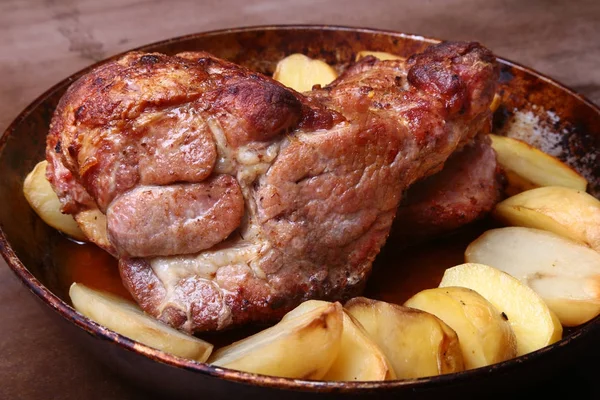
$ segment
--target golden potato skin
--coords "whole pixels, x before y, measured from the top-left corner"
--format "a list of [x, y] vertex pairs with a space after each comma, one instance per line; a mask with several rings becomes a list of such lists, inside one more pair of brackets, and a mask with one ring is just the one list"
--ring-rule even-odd
[[339, 353], [338, 356], [329, 370], [322, 379], [333, 381], [375, 381], [396, 379], [396, 375], [391, 364], [383, 352], [373, 341], [360, 323], [349, 314], [344, 312], [344, 324]]
[[497, 219], [508, 225], [528, 227], [550, 231], [586, 245], [600, 253], [600, 201], [584, 191], [558, 186], [548, 186], [525, 191], [509, 198], [496, 205], [493, 214]]
[[523, 191], [542, 186], [562, 186], [585, 191], [587, 186], [587, 180], [572, 168], [558, 159], [520, 140], [512, 138], [490, 134], [492, 141], [492, 146], [496, 152], [498, 162], [505, 172], [507, 183], [506, 191], [508, 195], [514, 195]]
[[340, 303], [328, 303], [324, 305], [288, 318], [284, 319], [274, 326], [215, 351], [208, 362], [218, 366], [253, 373], [290, 378], [307, 379], [322, 379], [338, 356], [340, 349], [343, 325], [343, 310]]
[[83, 241], [87, 239], [71, 215], [60, 213], [61, 204], [55, 192], [46, 178], [46, 168], [48, 163], [45, 160], [38, 163], [34, 168], [27, 176], [23, 184], [23, 192], [26, 199], [32, 208], [36, 213], [45, 223], [75, 239]]
[[[395, 379], [396, 375], [390, 363], [380, 349], [370, 338], [361, 324], [344, 310], [343, 317], [343, 326], [339, 354], [325, 375], [321, 379], [332, 381], [371, 381]], [[330, 303], [325, 301], [317, 300], [307, 300], [285, 315], [283, 320], [294, 318]]]
[[283, 84], [299, 92], [306, 92], [311, 90], [314, 85], [324, 86], [330, 83], [337, 78], [338, 74], [331, 66], [320, 60], [312, 59], [302, 54], [297, 53], [288, 56], [278, 62], [273, 78]]
[[146, 345], [177, 356], [203, 362], [207, 360], [213, 349], [213, 345], [205, 341], [179, 331], [167, 325], [160, 322], [144, 313], [137, 305], [118, 296], [93, 289], [79, 283], [73, 283], [70, 288], [69, 294], [74, 307], [77, 311], [96, 322], [116, 332]]
[[517, 341], [517, 357], [534, 351], [558, 341], [562, 336], [562, 326], [556, 316], [537, 293], [519, 280], [500, 270], [484, 264], [476, 263], [466, 263], [447, 269], [445, 272], [439, 286], [443, 288], [452, 286], [465, 287], [476, 291], [493, 304], [496, 309], [505, 315], [511, 325]]
[[485, 366], [507, 360], [516, 356], [517, 345], [515, 335], [505, 317], [488, 301], [478, 293], [471, 289], [460, 287], [446, 287], [423, 290], [412, 297], [403, 305], [431, 313], [445, 322], [457, 333], [462, 351], [466, 370]]
[[457, 335], [448, 325], [433, 315], [419, 310], [365, 298], [359, 297], [350, 300], [344, 305], [349, 314], [361, 323], [371, 338], [386, 355], [392, 366], [398, 379], [407, 379], [445, 374], [464, 370], [464, 363], [462, 353]]

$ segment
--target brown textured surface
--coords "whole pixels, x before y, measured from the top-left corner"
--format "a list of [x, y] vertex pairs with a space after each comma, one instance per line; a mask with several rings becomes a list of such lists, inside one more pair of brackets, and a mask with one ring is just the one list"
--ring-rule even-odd
[[405, 195], [398, 211], [392, 231], [393, 239], [409, 243], [449, 232], [481, 217], [491, 211], [502, 195], [502, 176], [497, 165], [495, 153], [491, 146], [491, 141], [487, 134], [481, 134], [459, 152], [453, 154], [440, 172], [412, 186]]
[[[229, 140], [220, 148], [224, 172], [236, 176], [246, 201], [244, 222], [239, 231], [216, 248], [182, 260], [183, 250], [159, 253], [171, 237], [179, 245], [187, 243], [184, 236], [171, 232], [166, 236], [154, 233], [171, 226], [154, 217], [152, 201], [144, 206], [147, 190], [142, 186], [124, 194], [108, 207], [107, 217], [109, 233], [118, 250], [123, 239], [155, 254], [143, 254], [163, 285], [150, 285], [139, 271], [141, 262], [122, 257], [119, 264], [125, 285], [146, 312], [176, 327], [193, 332], [200, 332], [257, 322], [273, 322], [305, 299], [343, 300], [360, 293], [371, 270], [371, 265], [386, 238], [403, 189], [439, 168], [458, 146], [489, 125], [490, 105], [496, 89], [498, 66], [492, 53], [476, 43], [450, 42], [429, 47], [425, 53], [413, 55], [407, 63], [366, 59], [317, 94], [323, 106], [314, 108], [303, 95], [281, 88], [260, 74], [249, 80], [237, 80], [238, 75], [248, 75], [240, 67], [214, 59], [200, 58], [201, 64], [190, 64], [188, 72], [200, 67], [199, 76], [206, 72], [208, 90], [188, 105], [198, 113], [191, 118], [207, 121], [217, 117], [226, 136], [233, 131], [240, 138], [240, 132], [269, 132], [262, 120], [272, 120], [270, 107], [285, 120], [290, 120], [276, 99], [295, 99], [303, 122], [306, 114], [339, 112], [345, 119], [335, 126], [315, 128], [307, 124], [300, 126], [289, 125], [285, 134], [254, 138], [250, 143], [258, 154], [254, 164], [235, 146], [239, 140]], [[156, 77], [150, 71], [144, 80], [137, 78], [137, 88], [166, 77], [158, 69]], [[180, 197], [177, 207], [169, 205], [171, 220], [182, 203], [188, 209], [195, 209], [193, 202]], [[67, 144], [73, 137], [71, 130], [62, 132], [63, 158], [68, 160]], [[279, 147], [277, 158], [272, 159], [260, 149], [266, 145]], [[104, 140], [111, 140], [110, 135], [129, 137], [127, 127], [116, 131], [113, 127]], [[127, 97], [128, 104], [144, 103], [133, 90]], [[83, 79], [94, 83], [102, 75], [102, 68]], [[222, 116], [222, 97], [229, 98], [227, 114]], [[212, 92], [210, 82], [217, 79], [220, 83], [217, 95]], [[84, 144], [89, 133], [82, 129], [79, 137]], [[128, 221], [119, 228], [115, 214]], [[171, 191], [171, 186], [161, 186], [151, 191]], [[98, 173], [99, 178], [114, 176], [106, 170]], [[400, 83], [399, 75], [409, 77], [405, 85]], [[46, 151], [51, 155], [56, 154], [53, 144]], [[74, 99], [80, 89], [67, 92]], [[202, 98], [215, 99], [206, 106]], [[256, 86], [271, 87], [266, 93]], [[152, 260], [155, 255], [173, 256]], [[82, 174], [82, 185], [89, 187]], [[243, 91], [242, 85], [255, 87]], [[215, 235], [199, 234], [207, 239]], [[117, 87], [110, 80], [106, 86]], [[220, 232], [216, 227], [207, 232]], [[163, 209], [164, 195], [159, 203]]]
[[[317, 13], [315, 2], [285, 2], [267, 1], [247, 3], [242, 1], [198, 2], [187, 1], [165, 2], [17, 1], [4, 1], [0, 6], [0, 44], [2, 51], [0, 93], [2, 112], [0, 123], [3, 129], [28, 102], [52, 84], [96, 60], [137, 45], [182, 34], [216, 28], [264, 23], [320, 22], [367, 26], [407, 31], [449, 39], [479, 39], [499, 54], [544, 72], [599, 102], [600, 58], [597, 42], [600, 32], [600, 3], [594, 0], [573, 2], [517, 1], [450, 1], [410, 2], [380, 1], [376, 2], [346, 1], [343, 8], [333, 4], [323, 5]], [[40, 310], [33, 299], [6, 268], [0, 268], [0, 314], [2, 318], [0, 329], [0, 398], [20, 398], [27, 399], [50, 398], [64, 399], [143, 398], [121, 380], [113, 376], [72, 343]], [[591, 396], [591, 377], [597, 375], [598, 367], [594, 360], [597, 348], [578, 363], [580, 368], [556, 371], [561, 381], [560, 387], [548, 384], [548, 393], [569, 395], [584, 389]]]

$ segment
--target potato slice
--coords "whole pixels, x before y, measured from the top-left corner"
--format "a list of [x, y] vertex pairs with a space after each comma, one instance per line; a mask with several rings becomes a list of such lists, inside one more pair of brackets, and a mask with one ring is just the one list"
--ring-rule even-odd
[[343, 315], [342, 306], [338, 303], [328, 303], [324, 305], [291, 318], [285, 318], [274, 326], [218, 350], [214, 352], [209, 362], [218, 366], [254, 373], [291, 378], [320, 379], [325, 375], [339, 354], [343, 323]]
[[59, 199], [46, 178], [46, 168], [48, 163], [45, 160], [38, 163], [34, 168], [27, 176], [23, 185], [23, 192], [26, 199], [30, 205], [37, 214], [46, 224], [78, 240], [86, 240], [85, 236], [71, 215], [61, 213], [60, 209], [61, 205]]
[[[383, 353], [369, 337], [363, 326], [346, 312], [343, 312], [343, 328], [339, 353], [335, 361], [322, 379], [332, 381], [371, 381], [395, 379], [396, 376], [391, 365]], [[284, 316], [284, 320], [296, 317], [329, 303], [324, 301], [314, 300], [308, 300]]]
[[369, 51], [365, 50], [363, 51], [359, 51], [356, 56], [355, 61], [358, 61], [363, 58], [368, 56], [372, 56], [378, 59], [383, 61], [388, 60], [405, 60], [405, 58], [397, 55], [386, 52], [376, 51]]
[[105, 216], [98, 208], [94, 209], [83, 210], [77, 214], [74, 218], [84, 235], [91, 241], [103, 249], [108, 251], [113, 254], [116, 254], [108, 238], [106, 214]]
[[338, 74], [333, 68], [326, 63], [320, 60], [312, 59], [302, 54], [297, 53], [288, 56], [278, 62], [273, 78], [283, 84], [299, 92], [310, 91], [314, 85], [319, 85], [324, 86], [330, 83], [337, 78]]
[[490, 265], [513, 276], [537, 292], [565, 326], [574, 326], [587, 322], [600, 313], [600, 254], [586, 247], [549, 232], [530, 228], [512, 227], [489, 230], [469, 245], [465, 253], [466, 261]]
[[303, 302], [287, 313], [283, 317], [281, 322], [292, 319], [314, 311], [316, 309], [324, 307], [334, 303], [320, 300], [308, 300]]
[[478, 293], [470, 289], [461, 287], [445, 287], [425, 290], [418, 293], [408, 300], [404, 305], [431, 313], [439, 318], [447, 324], [457, 333], [461, 348], [466, 369], [478, 368], [500, 362], [515, 357], [517, 348], [515, 336], [510, 325], [500, 312], [488, 301]]
[[213, 349], [213, 345], [193, 336], [185, 334], [162, 323], [147, 315], [133, 303], [111, 294], [91, 289], [79, 283], [73, 283], [70, 288], [69, 294], [75, 309], [83, 315], [104, 326], [116, 332], [146, 345], [177, 356], [202, 362], [206, 361]]
[[464, 369], [464, 364], [458, 338], [455, 332], [441, 320], [431, 314], [419, 310], [365, 298], [359, 297], [350, 300], [345, 306], [346, 311], [361, 324], [374, 342], [384, 353], [392, 365], [398, 379], [413, 378], [438, 375], [460, 371]]
[[[516, 336], [518, 356], [532, 352], [560, 340], [562, 336], [562, 327], [557, 317], [548, 307], [541, 297], [530, 288], [517, 279], [498, 269], [486, 265], [474, 263], [468, 263], [446, 269], [439, 287], [459, 286], [469, 288], [476, 291], [493, 304], [497, 309], [506, 316]], [[509, 253], [514, 250], [510, 247], [504, 247], [504, 252]]]
[[505, 171], [508, 183], [507, 194], [513, 195], [523, 191], [542, 186], [561, 186], [568, 187], [578, 190], [585, 191], [587, 186], [587, 180], [572, 168], [561, 161], [522, 141], [512, 138], [490, 134], [492, 141], [492, 146], [496, 152], [498, 162]]
[[390, 362], [380, 348], [371, 339], [368, 334], [359, 322], [346, 312], [344, 312], [343, 321], [344, 326], [342, 335], [340, 353], [331, 367], [322, 379], [333, 381], [371, 381], [396, 379], [396, 375]]
[[496, 93], [494, 96], [493, 100], [489, 107], [492, 112], [495, 112], [499, 107], [502, 102], [502, 100], [501, 96]]
[[585, 192], [569, 188], [554, 186], [549, 186], [526, 191], [504, 200], [495, 207], [494, 216], [508, 225], [522, 226], [546, 230], [550, 231], [586, 245], [600, 253], [600, 201]]

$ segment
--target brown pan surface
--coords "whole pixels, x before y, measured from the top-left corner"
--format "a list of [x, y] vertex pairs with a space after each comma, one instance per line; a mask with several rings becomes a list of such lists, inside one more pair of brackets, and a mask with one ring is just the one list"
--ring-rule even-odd
[[[67, 297], [59, 285], [54, 266], [57, 261], [55, 246], [60, 240], [58, 235], [37, 218], [24, 200], [21, 189], [24, 177], [44, 154], [44, 139], [51, 114], [65, 89], [84, 70], [55, 86], [40, 97], [19, 115], [0, 139], [0, 203], [4, 205], [0, 210], [0, 249], [8, 264], [29, 290], [46, 305], [46, 309], [72, 333], [74, 340], [83, 341], [90, 351], [99, 355], [118, 372], [142, 385], [155, 384], [159, 390], [178, 395], [210, 394], [224, 396], [235, 394], [273, 398], [281, 395], [280, 389], [289, 390], [291, 396], [303, 397], [319, 394], [324, 396], [340, 393], [351, 393], [367, 396], [436, 396], [440, 391], [452, 393], [474, 393], [495, 387], [523, 384], [532, 372], [551, 371], [553, 367], [577, 356], [600, 334], [600, 317], [565, 336], [560, 342], [529, 355], [484, 368], [445, 376], [412, 380], [364, 383], [318, 382], [260, 376], [218, 368], [177, 358], [134, 342], [106, 329], [79, 315], [64, 301]], [[589, 179], [591, 194], [600, 195], [600, 110], [590, 102], [548, 78], [516, 64], [501, 59], [500, 93], [504, 104], [496, 113], [494, 122], [497, 133], [513, 132], [510, 125], [521, 124], [518, 131], [522, 138], [562, 159], [576, 168]], [[184, 51], [203, 50], [271, 75], [277, 61], [289, 53], [300, 52], [342, 68], [350, 62], [358, 51], [366, 49], [385, 51], [405, 56], [421, 50], [437, 40], [394, 32], [326, 26], [275, 26], [218, 31], [186, 36], [142, 47], [141, 50], [173, 54]]]

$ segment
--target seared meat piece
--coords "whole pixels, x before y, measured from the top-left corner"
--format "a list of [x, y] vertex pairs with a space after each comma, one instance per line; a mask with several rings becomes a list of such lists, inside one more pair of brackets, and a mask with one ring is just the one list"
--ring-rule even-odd
[[111, 250], [120, 257], [119, 267], [125, 285], [145, 311], [178, 328], [192, 332], [221, 329], [254, 321], [274, 321], [303, 300], [314, 298], [336, 300], [356, 295], [362, 290], [373, 261], [387, 237], [402, 193], [412, 183], [440, 169], [450, 154], [473, 137], [487, 120], [497, 74], [494, 55], [476, 43], [443, 43], [403, 62], [366, 60], [330, 85], [307, 98], [267, 78], [204, 53], [187, 53], [172, 57], [156, 54], [131, 53], [92, 72], [73, 85], [59, 104], [48, 139], [47, 158], [54, 164], [48, 174], [67, 211], [76, 215], [96, 207], [106, 215]]
[[[63, 211], [78, 216], [82, 211], [97, 208], [107, 216], [111, 252], [123, 256], [147, 256], [192, 253], [202, 250], [222, 241], [239, 225], [243, 214], [243, 199], [238, 183], [233, 179], [205, 181], [211, 176], [235, 174], [235, 167], [226, 151], [227, 146], [254, 146], [300, 124], [311, 125], [313, 129], [331, 125], [336, 115], [319, 107], [303, 105], [306, 101], [278, 84], [232, 64], [201, 57], [198, 62], [181, 57], [167, 57], [163, 55], [134, 53], [101, 67], [77, 81], [61, 99], [52, 121], [47, 144], [47, 157], [50, 162], [48, 177], [63, 202]], [[138, 189], [139, 196], [126, 193], [135, 187], [152, 188], [152, 194]], [[209, 201], [212, 193], [222, 193], [221, 202]], [[169, 232], [154, 240], [146, 241], [166, 228]], [[214, 188], [215, 183], [225, 183], [228, 187]], [[207, 230], [211, 231], [212, 241], [206, 237]], [[159, 220], [169, 225], [155, 225]], [[139, 218], [143, 212], [152, 214]]]
[[461, 150], [452, 154], [444, 166], [443, 170], [432, 176], [416, 183], [408, 189], [404, 196], [392, 228], [392, 233], [395, 243], [402, 243], [406, 245], [452, 231], [485, 216], [502, 197], [503, 180], [496, 161], [496, 155], [491, 146], [491, 141], [487, 134], [480, 134]]

